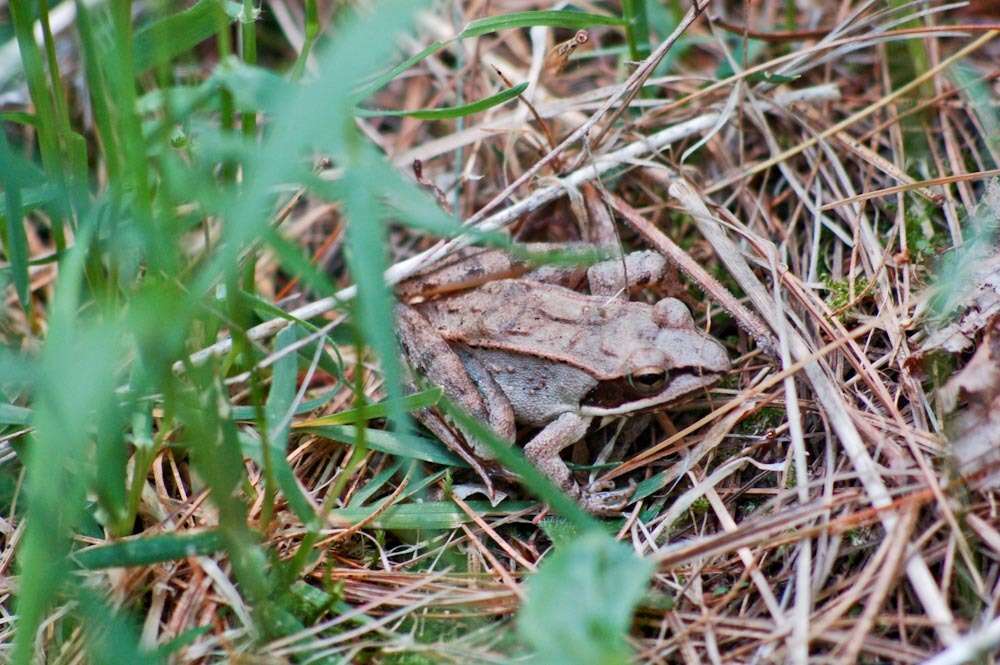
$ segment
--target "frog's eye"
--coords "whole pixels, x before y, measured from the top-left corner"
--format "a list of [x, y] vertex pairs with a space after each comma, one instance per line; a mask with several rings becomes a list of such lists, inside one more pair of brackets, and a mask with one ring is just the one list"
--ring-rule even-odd
[[662, 390], [666, 384], [668, 375], [662, 368], [638, 369], [628, 376], [628, 382], [639, 394], [646, 395], [654, 394]]

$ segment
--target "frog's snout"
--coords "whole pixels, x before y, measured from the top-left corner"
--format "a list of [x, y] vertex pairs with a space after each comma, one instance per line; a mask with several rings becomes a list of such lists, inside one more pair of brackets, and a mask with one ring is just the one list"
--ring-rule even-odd
[[715, 339], [707, 336], [704, 341], [701, 355], [703, 368], [712, 372], [723, 373], [729, 371], [731, 366], [729, 356], [723, 345]]
[[[684, 359], [679, 365], [713, 373], [722, 373], [730, 370], [730, 363], [727, 351], [717, 340], [699, 330], [696, 326], [690, 312], [685, 304], [674, 298], [664, 298], [653, 306], [652, 319], [661, 328], [659, 346], [670, 353], [671, 357]], [[672, 365], [666, 364], [668, 368]]]

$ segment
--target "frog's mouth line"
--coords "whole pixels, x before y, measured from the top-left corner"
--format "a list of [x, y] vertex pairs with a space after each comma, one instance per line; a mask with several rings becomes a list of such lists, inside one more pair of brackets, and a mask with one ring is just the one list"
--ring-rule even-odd
[[631, 399], [620, 405], [608, 407], [588, 405], [581, 405], [579, 412], [581, 416], [594, 417], [611, 416], [629, 414], [663, 405], [697, 389], [713, 384], [721, 377], [721, 373], [686, 371], [673, 370], [670, 376], [670, 382], [661, 392], [643, 398]]

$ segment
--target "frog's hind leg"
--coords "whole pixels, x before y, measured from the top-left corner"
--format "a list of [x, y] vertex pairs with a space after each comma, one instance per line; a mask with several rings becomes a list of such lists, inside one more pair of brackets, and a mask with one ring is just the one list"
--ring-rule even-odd
[[583, 438], [591, 422], [591, 417], [585, 417], [567, 411], [540, 431], [524, 448], [525, 456], [541, 471], [575, 499], [588, 511], [597, 514], [608, 514], [618, 512], [624, 507], [634, 488], [619, 491], [595, 492], [581, 489], [572, 476], [571, 472], [560, 456], [562, 450]]
[[[488, 424], [503, 438], [512, 442], [515, 434], [513, 411], [509, 402], [495, 399], [495, 394], [500, 390], [490, 391], [482, 378], [471, 372], [449, 343], [437, 334], [424, 316], [410, 306], [398, 305], [396, 311], [398, 335], [406, 361], [410, 368], [427, 379], [430, 383], [440, 386], [446, 395], [466, 411], [481, 421]], [[462, 448], [457, 436], [435, 411], [425, 409], [417, 412], [416, 417], [445, 443], [457, 451]], [[484, 459], [492, 458], [490, 452], [473, 438], [466, 436], [469, 444], [477, 455]]]
[[475, 384], [487, 412], [487, 423], [496, 434], [509, 443], [513, 443], [516, 433], [515, 417], [511, 403], [493, 376], [477, 356], [466, 347], [456, 344], [456, 352], [471, 379]]
[[478, 458], [470, 453], [464, 435], [459, 434], [435, 409], [423, 408], [414, 413], [415, 418], [454, 453], [467, 463], [474, 472], [482, 481], [490, 498], [494, 497], [494, 488], [491, 476]]

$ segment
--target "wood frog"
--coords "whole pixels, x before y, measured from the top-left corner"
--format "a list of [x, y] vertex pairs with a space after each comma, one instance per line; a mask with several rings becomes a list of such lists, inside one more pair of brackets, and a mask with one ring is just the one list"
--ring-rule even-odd
[[[561, 450], [583, 438], [594, 417], [619, 416], [656, 408], [716, 381], [730, 367], [727, 353], [720, 343], [697, 328], [685, 304], [670, 297], [653, 304], [626, 300], [629, 286], [660, 280], [665, 264], [656, 252], [637, 252], [581, 270], [544, 268], [529, 272], [501, 251], [475, 250], [475, 260], [465, 257], [401, 285], [397, 321], [402, 350], [410, 366], [504, 438], [513, 443], [517, 424], [541, 429], [524, 447], [526, 457], [592, 513], [610, 513], [623, 507], [632, 490], [604, 491], [580, 488], [560, 456]], [[450, 447], [460, 450], [462, 437], [439, 416], [423, 411], [418, 418]], [[488, 452], [465, 436], [478, 456], [488, 458]], [[509, 276], [476, 285], [476, 280], [499, 274]]]

